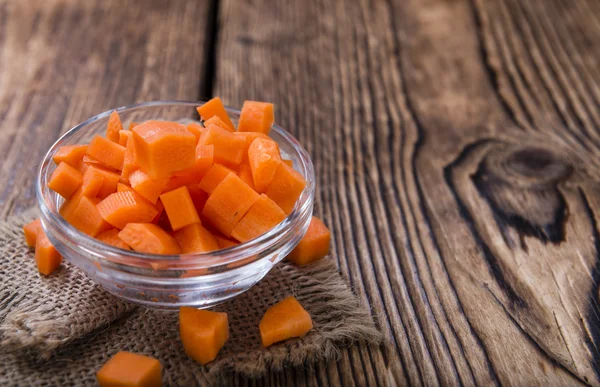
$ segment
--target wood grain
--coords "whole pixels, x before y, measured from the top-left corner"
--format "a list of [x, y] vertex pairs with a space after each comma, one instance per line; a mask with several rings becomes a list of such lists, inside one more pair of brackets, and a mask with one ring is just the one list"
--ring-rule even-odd
[[59, 135], [81, 121], [108, 109], [141, 101], [164, 99], [196, 99], [204, 81], [205, 59], [205, 43], [206, 23], [199, 22], [208, 18], [210, 2], [162, 1], [143, 2], [135, 1], [82, 1], [72, 0], [28, 1], [0, 0], [0, 154], [5, 155], [0, 174], [0, 217], [4, 218], [29, 207], [35, 203], [34, 177], [43, 154]]
[[598, 250], [599, 162], [597, 40], [600, 25], [594, 2], [443, 1], [338, 1], [280, 2], [223, 0], [221, 4], [216, 94], [235, 107], [247, 99], [276, 101], [278, 121], [296, 135], [309, 151], [318, 170], [317, 215], [323, 216], [334, 232], [334, 259], [364, 301], [370, 304], [389, 343], [380, 349], [346, 349], [336, 361], [293, 380], [312, 385], [438, 385], [552, 385], [599, 384]]

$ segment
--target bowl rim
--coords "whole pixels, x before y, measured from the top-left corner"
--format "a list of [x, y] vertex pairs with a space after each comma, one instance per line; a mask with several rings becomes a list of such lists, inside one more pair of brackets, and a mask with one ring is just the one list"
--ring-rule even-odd
[[[259, 253], [276, 245], [282, 235], [292, 230], [303, 217], [303, 213], [312, 207], [314, 201], [315, 185], [315, 175], [313, 163], [308, 153], [295, 137], [280, 126], [274, 123], [270, 128], [292, 145], [305, 172], [303, 176], [307, 183], [292, 211], [283, 221], [267, 232], [249, 241], [233, 246], [211, 252], [169, 255], [151, 254], [122, 249], [102, 242], [78, 230], [67, 222], [59, 213], [51, 208], [46, 201], [44, 192], [50, 189], [44, 185], [44, 177], [53, 162], [51, 155], [75, 134], [84, 129], [93, 122], [106, 118], [115, 110], [119, 113], [146, 107], [157, 107], [165, 105], [172, 105], [196, 107], [203, 105], [206, 101], [170, 100], [157, 100], [137, 103], [110, 109], [93, 116], [71, 128], [52, 144], [41, 161], [36, 178], [36, 196], [38, 208], [54, 226], [58, 226], [67, 234], [70, 241], [77, 243], [77, 238], [86, 243], [78, 246], [87, 252], [91, 253], [100, 259], [108, 259], [119, 264], [137, 266], [135, 261], [170, 261], [185, 262], [185, 267], [204, 268], [212, 268], [216, 266], [223, 266], [244, 260], [244, 265], [252, 263], [258, 259]], [[241, 115], [241, 111], [225, 106], [226, 111], [237, 116]], [[178, 271], [183, 268], [180, 264], [171, 268]], [[255, 259], [249, 259], [253, 254]]]

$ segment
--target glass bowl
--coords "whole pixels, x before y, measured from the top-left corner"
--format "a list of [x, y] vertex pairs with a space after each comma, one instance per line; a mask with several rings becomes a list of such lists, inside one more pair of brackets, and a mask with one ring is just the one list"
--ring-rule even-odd
[[[305, 178], [307, 184], [293, 210], [286, 219], [268, 232], [246, 243], [209, 253], [170, 255], [156, 255], [123, 250], [103, 243], [77, 230], [64, 220], [58, 211], [64, 199], [46, 186], [55, 167], [52, 158], [60, 146], [87, 143], [94, 135], [104, 134], [111, 110], [97, 115], [74, 127], [65, 134], [49, 149], [42, 162], [37, 178], [36, 191], [43, 227], [51, 241], [64, 258], [82, 270], [93, 280], [109, 292], [120, 298], [155, 309], [172, 309], [184, 305], [202, 308], [210, 307], [243, 293], [259, 281], [295, 247], [307, 230], [312, 215], [314, 196], [314, 169], [309, 155], [293, 136], [277, 125], [272, 126], [270, 137], [279, 144], [283, 158], [292, 160], [294, 168]], [[197, 121], [196, 107], [203, 102], [181, 101], [156, 101], [116, 108], [126, 128], [130, 122], [139, 122], [150, 119], [158, 119], [183, 122]], [[237, 123], [240, 111], [227, 108], [233, 122]]]

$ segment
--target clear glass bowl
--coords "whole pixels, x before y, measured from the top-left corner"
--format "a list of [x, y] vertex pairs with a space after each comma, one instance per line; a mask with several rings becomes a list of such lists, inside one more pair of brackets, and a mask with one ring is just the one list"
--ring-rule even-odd
[[[64, 199], [46, 186], [55, 166], [52, 158], [60, 146], [87, 143], [95, 134], [104, 134], [111, 110], [93, 117], [73, 128], [64, 135], [49, 149], [42, 162], [37, 179], [36, 194], [44, 229], [51, 241], [65, 259], [81, 269], [93, 280], [109, 292], [120, 298], [155, 309], [170, 309], [185, 305], [203, 308], [215, 305], [242, 293], [258, 282], [295, 247], [306, 231], [312, 215], [314, 196], [314, 169], [309, 155], [294, 137], [277, 125], [273, 125], [270, 135], [279, 145], [283, 156], [293, 161], [294, 168], [306, 179], [307, 184], [292, 212], [285, 220], [268, 232], [248, 242], [232, 247], [209, 253], [177, 255], [155, 255], [123, 250], [103, 243], [78, 231], [63, 219], [58, 211]], [[116, 108], [126, 128], [131, 121], [138, 122], [150, 119], [158, 119], [183, 122], [197, 120], [196, 108], [203, 102], [171, 101], [157, 101]], [[232, 120], [237, 123], [240, 112], [233, 109], [227, 109]]]

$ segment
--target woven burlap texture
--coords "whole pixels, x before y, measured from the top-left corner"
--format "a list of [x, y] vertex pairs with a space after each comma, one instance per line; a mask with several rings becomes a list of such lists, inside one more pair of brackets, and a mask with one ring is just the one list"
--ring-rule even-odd
[[[352, 344], [374, 345], [380, 343], [382, 338], [374, 323], [368, 308], [359, 303], [338, 272], [330, 258], [303, 268], [284, 262], [280, 263], [258, 284], [242, 295], [214, 309], [229, 313], [230, 338], [214, 362], [202, 367], [186, 356], [179, 340], [177, 314], [136, 308], [104, 292], [69, 263], [49, 277], [42, 277], [37, 273], [32, 251], [24, 245], [21, 226], [35, 215], [31, 211], [0, 224], [1, 293], [0, 306], [0, 385], [94, 385], [96, 370], [117, 351], [126, 350], [153, 356], [162, 361], [164, 385], [223, 384], [226, 376], [237, 373], [256, 378], [270, 369], [279, 370], [286, 366], [309, 365], [312, 361], [335, 358], [340, 346]], [[260, 319], [268, 307], [289, 295], [294, 295], [312, 316], [315, 328], [304, 337], [262, 349], [258, 327]]]

